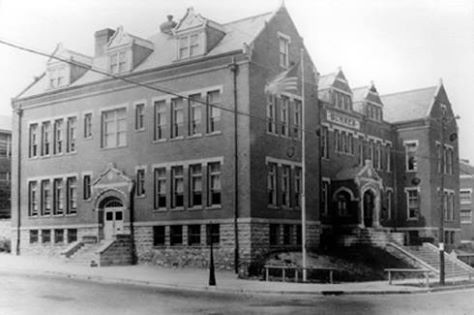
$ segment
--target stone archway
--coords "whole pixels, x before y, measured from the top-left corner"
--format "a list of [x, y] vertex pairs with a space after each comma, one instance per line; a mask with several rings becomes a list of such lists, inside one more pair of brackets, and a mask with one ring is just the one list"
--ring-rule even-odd
[[380, 227], [380, 222], [381, 200], [380, 189], [371, 185], [365, 185], [361, 190], [361, 197], [360, 202], [361, 214], [360, 221], [362, 227]]
[[101, 200], [98, 206], [98, 214], [100, 226], [100, 234], [101, 238], [108, 240], [113, 238], [115, 235], [123, 233], [124, 229], [124, 218], [125, 208], [122, 200], [114, 195], [105, 197]]
[[364, 194], [362, 199], [364, 212], [364, 226], [367, 227], [372, 227], [373, 223], [373, 219], [375, 202], [375, 196], [371, 190], [366, 190]]

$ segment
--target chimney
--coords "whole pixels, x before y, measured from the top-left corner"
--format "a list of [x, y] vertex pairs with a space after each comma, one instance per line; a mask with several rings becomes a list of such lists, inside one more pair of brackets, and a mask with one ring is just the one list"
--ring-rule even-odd
[[160, 25], [160, 31], [163, 33], [170, 35], [172, 35], [172, 29], [176, 27], [177, 23], [174, 21], [173, 20], [173, 16], [171, 15], [167, 15], [167, 18], [168, 20]]
[[113, 35], [114, 35], [115, 31], [111, 29], [107, 28], [106, 29], [100, 30], [95, 33], [95, 57], [100, 56], [104, 54], [104, 50], [105, 46]]

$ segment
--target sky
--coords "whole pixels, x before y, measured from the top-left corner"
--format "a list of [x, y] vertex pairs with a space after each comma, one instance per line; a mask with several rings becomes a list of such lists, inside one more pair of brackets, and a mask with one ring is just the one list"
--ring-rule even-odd
[[[470, 141], [474, 133], [474, 1], [470, 0], [286, 0], [285, 4], [320, 74], [335, 72], [338, 67], [342, 68], [352, 88], [369, 84], [373, 80], [380, 94], [385, 94], [436, 85], [442, 79], [455, 113], [461, 117], [459, 121], [460, 158], [466, 158], [474, 163], [474, 141]], [[195, 11], [206, 17], [222, 23], [275, 10], [281, 5], [281, 0], [191, 0], [78, 0], [74, 1], [54, 0], [0, 0], [0, 38], [46, 52], [52, 52], [60, 41], [67, 48], [93, 56], [95, 31], [109, 27], [114, 29], [122, 25], [127, 32], [145, 38], [158, 31], [160, 24], [166, 20], [166, 15], [171, 14], [178, 20], [184, 15], [188, 7], [194, 7]], [[47, 58], [0, 45], [0, 114], [11, 115], [11, 98], [19, 94], [33, 79], [45, 70]]]

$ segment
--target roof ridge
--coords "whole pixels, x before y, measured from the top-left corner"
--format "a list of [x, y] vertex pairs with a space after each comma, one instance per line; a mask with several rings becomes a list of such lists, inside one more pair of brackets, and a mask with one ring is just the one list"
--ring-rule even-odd
[[365, 86], [363, 86], [351, 88], [353, 91], [357, 89], [366, 89], [371, 87], [368, 85]]
[[427, 87], [414, 89], [404, 91], [388, 93], [387, 94], [379, 95], [382, 97], [394, 95], [400, 94], [404, 94], [408, 93], [413, 92], [424, 90], [432, 89], [435, 88], [436, 90], [437, 86], [429, 86], [431, 87]]
[[246, 20], [252, 19], [258, 17], [271, 14], [275, 12], [271, 11], [263, 13], [259, 14], [258, 14], [248, 17], [241, 18], [239, 19], [224, 23], [221, 24], [224, 26], [230, 24], [236, 23], [239, 22]]

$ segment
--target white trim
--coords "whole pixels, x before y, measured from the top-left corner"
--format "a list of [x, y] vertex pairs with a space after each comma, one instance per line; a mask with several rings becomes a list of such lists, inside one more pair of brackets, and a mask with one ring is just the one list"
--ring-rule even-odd
[[421, 198], [420, 194], [421, 190], [419, 186], [415, 187], [405, 187], [404, 189], [406, 201], [406, 215], [407, 221], [415, 221], [419, 220], [420, 216], [420, 214], [419, 212], [416, 217], [410, 217], [409, 210], [409, 197], [408, 192], [411, 191], [416, 191], [419, 193], [417, 194], [418, 200], [418, 211], [420, 212], [421, 210]]
[[[146, 110], [148, 107], [148, 103], [146, 99], [142, 99], [132, 102], [133, 112], [133, 130], [136, 131], [144, 131], [145, 129], [146, 123], [145, 123], [147, 115]], [[143, 104], [143, 117], [144, 115], [143, 125], [141, 128], [137, 128], [136, 123], [137, 123], [136, 110], [138, 105], [140, 105]]]
[[355, 201], [356, 200], [354, 195], [352, 191], [348, 188], [344, 186], [341, 187], [340, 187], [333, 193], [332, 200], [335, 201], [336, 201], [336, 196], [341, 192], [346, 192], [350, 195], [350, 199], [351, 201]]
[[112, 111], [124, 108], [126, 109], [127, 116], [127, 120], [128, 119], [129, 103], [127, 102], [128, 103], [124, 103], [115, 105], [111, 105], [104, 107], [100, 108], [99, 110], [101, 122], [102, 124], [102, 114], [105, 112]]
[[[23, 226], [19, 229], [25, 231], [29, 230], [33, 230], [54, 229], [65, 229], [78, 228], [76, 229], [83, 228], [98, 228], [100, 227], [98, 223], [93, 223], [95, 224], [64, 224], [57, 226], [59, 225], [46, 225], [42, 226], [42, 225], [27, 226]], [[12, 227], [13, 231], [18, 229], [16, 227]]]
[[292, 167], [292, 168], [296, 167], [300, 167], [302, 166], [301, 162], [299, 162], [288, 160], [275, 158], [267, 156], [265, 158], [265, 164], [272, 163], [274, 163], [278, 165], [279, 166], [284, 165], [288, 165]]
[[169, 169], [174, 166], [180, 166], [187, 167], [192, 164], [205, 164], [217, 162], [221, 163], [221, 165], [224, 165], [224, 157], [222, 156], [220, 157], [214, 157], [199, 159], [189, 160], [175, 161], [160, 163], [155, 163], [151, 165], [151, 169], [153, 170], [157, 168], [164, 168]]
[[[404, 151], [405, 159], [405, 172], [412, 173], [416, 173], [418, 170], [418, 162], [419, 160], [417, 156], [416, 157], [419, 147], [419, 141], [418, 139], [415, 139], [411, 140], [405, 140], [403, 141], [403, 145], [405, 152]], [[416, 163], [414, 169], [410, 170], [408, 167], [408, 158], [407, 145], [411, 145], [409, 144], [415, 144], [415, 153]]]

